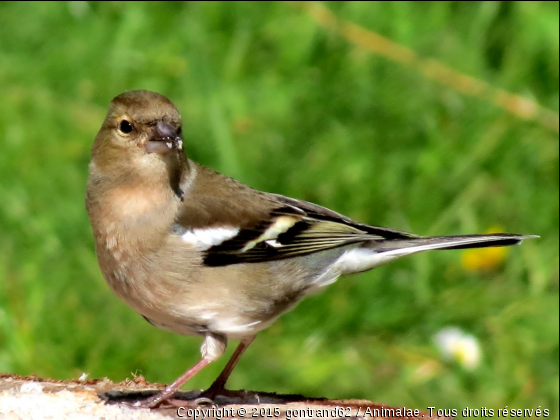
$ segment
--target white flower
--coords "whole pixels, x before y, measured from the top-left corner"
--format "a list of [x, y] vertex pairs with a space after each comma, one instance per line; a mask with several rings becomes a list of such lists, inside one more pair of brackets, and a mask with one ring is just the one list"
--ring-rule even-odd
[[467, 369], [471, 370], [478, 367], [482, 356], [480, 347], [477, 339], [473, 336], [464, 332], [461, 329], [453, 327], [449, 327], [443, 329], [435, 335], [435, 341], [443, 356], [448, 359], [454, 359], [462, 366]]

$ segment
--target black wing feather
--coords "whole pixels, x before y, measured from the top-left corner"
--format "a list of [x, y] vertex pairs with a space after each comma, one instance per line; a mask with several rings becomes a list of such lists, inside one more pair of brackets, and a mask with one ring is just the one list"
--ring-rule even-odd
[[[242, 228], [235, 237], [226, 241], [207, 250], [204, 259], [204, 263], [209, 266], [221, 266], [239, 263], [250, 263], [277, 260], [296, 257], [357, 243], [395, 239], [415, 238], [418, 236], [387, 228], [371, 226], [355, 222], [347, 217], [325, 208], [314, 204], [282, 196], [274, 195], [281, 205], [270, 212], [269, 217], [255, 225]], [[286, 230], [271, 238], [259, 239], [283, 216], [294, 218], [294, 223]], [[270, 240], [274, 241], [275, 246], [271, 245]]]

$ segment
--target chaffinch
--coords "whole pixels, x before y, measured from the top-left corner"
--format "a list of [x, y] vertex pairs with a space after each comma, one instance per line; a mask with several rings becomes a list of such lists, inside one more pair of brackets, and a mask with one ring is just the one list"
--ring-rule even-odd
[[309, 294], [320, 290], [332, 283], [341, 275], [365, 271], [406, 255], [429, 250], [515, 245], [530, 236], [506, 234], [424, 237], [388, 228], [362, 224], [326, 208], [308, 202], [256, 190], [188, 159], [183, 150], [181, 117], [173, 103], [162, 95], [138, 89], [115, 97], [93, 145], [89, 174], [86, 203], [95, 239], [97, 256], [102, 273], [110, 286], [119, 297], [154, 326], [183, 335], [203, 336], [202, 359], [161, 392], [136, 405], [154, 407], [171, 397], [190, 378], [224, 353], [228, 339], [241, 339], [240, 344], [222, 372], [204, 396], [211, 398], [224, 391], [224, 385], [239, 358], [257, 334]]

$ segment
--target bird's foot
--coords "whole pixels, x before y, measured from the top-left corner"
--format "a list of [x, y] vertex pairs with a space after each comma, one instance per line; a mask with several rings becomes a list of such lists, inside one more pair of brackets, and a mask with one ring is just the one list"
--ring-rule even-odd
[[153, 396], [143, 400], [139, 400], [131, 404], [133, 407], [138, 408], [156, 408], [167, 401], [169, 400], [167, 398], [163, 398], [159, 395], [162, 393], [160, 393], [153, 395]]
[[189, 399], [179, 397], [174, 395], [168, 395], [164, 392], [158, 393], [147, 398], [126, 404], [136, 408], [157, 408], [161, 406], [165, 406], [189, 408], [195, 409], [203, 405], [214, 405], [227, 403], [254, 402], [259, 403], [259, 395], [255, 392], [243, 390], [228, 390], [223, 387], [213, 386]]
[[194, 409], [198, 408], [202, 405], [216, 406], [216, 403], [212, 400], [208, 398], [204, 397], [199, 397], [193, 400], [189, 400], [170, 398], [164, 401], [176, 408], [190, 409]]
[[206, 396], [202, 393], [197, 397], [190, 399], [174, 398], [174, 396], [169, 396], [161, 395], [164, 393], [159, 393], [146, 399], [137, 401], [130, 404], [132, 407], [139, 408], [149, 408], [147, 409], [157, 408], [163, 405], [166, 405], [178, 408], [180, 407], [188, 409], [190, 408], [195, 409], [202, 405], [216, 405], [214, 401]]

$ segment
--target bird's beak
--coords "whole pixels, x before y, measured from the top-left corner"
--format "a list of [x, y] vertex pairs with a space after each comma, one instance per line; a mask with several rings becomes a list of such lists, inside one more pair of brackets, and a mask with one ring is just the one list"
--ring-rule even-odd
[[175, 129], [170, 125], [164, 122], [158, 122], [145, 145], [145, 150], [149, 153], [167, 154], [172, 150], [182, 150], [182, 138], [177, 133]]

